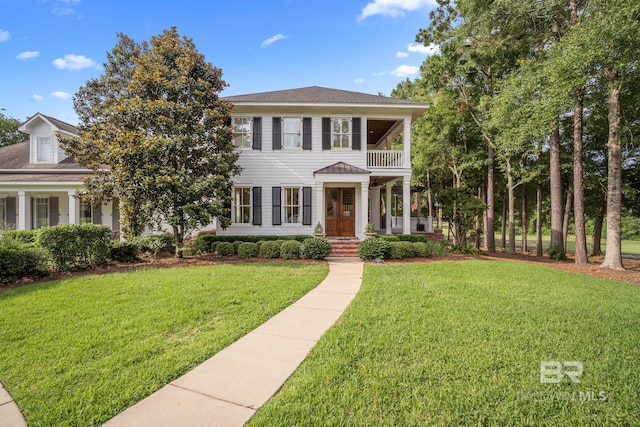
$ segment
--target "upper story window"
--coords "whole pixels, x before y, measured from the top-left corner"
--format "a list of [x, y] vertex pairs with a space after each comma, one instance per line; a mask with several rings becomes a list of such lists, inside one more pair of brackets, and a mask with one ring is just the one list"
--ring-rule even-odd
[[332, 118], [332, 148], [349, 148], [350, 146], [351, 129], [350, 123], [350, 119], [346, 118]]
[[283, 118], [283, 148], [300, 148], [302, 143], [302, 120], [299, 118]]
[[51, 163], [53, 158], [52, 153], [52, 139], [49, 135], [48, 137], [37, 137], [36, 141], [37, 143], [37, 161], [44, 163]]
[[234, 191], [234, 212], [235, 216], [234, 221], [235, 223], [244, 224], [249, 224], [252, 222], [251, 213], [252, 209], [251, 198], [251, 188], [247, 187], [236, 187]]
[[251, 117], [234, 117], [232, 126], [233, 128], [233, 137], [234, 145], [239, 148], [252, 148], [251, 127]]
[[283, 205], [284, 217], [284, 223], [296, 224], [301, 223], [301, 206], [300, 188], [296, 187], [284, 187], [284, 201]]

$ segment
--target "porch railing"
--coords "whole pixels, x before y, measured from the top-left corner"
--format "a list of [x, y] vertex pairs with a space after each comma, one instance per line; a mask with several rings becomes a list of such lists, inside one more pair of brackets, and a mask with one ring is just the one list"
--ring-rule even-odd
[[367, 166], [371, 168], [405, 168], [405, 160], [404, 151], [400, 150], [369, 150], [367, 153]]

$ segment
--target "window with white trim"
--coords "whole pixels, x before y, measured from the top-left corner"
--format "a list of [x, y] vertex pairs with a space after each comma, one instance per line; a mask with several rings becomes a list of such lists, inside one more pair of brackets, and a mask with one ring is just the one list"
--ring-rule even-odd
[[79, 223], [82, 224], [91, 224], [92, 222], [92, 208], [90, 204], [85, 202], [80, 201]]
[[251, 199], [251, 194], [252, 192], [250, 187], [236, 187], [234, 191], [234, 222], [240, 224], [251, 224], [252, 220], [251, 215], [252, 208]]
[[301, 207], [301, 192], [299, 187], [284, 187], [283, 195], [284, 199], [283, 206], [283, 222], [290, 224], [297, 224], [302, 222]]
[[49, 204], [49, 197], [39, 197], [35, 199], [35, 229], [49, 226], [50, 217]]
[[37, 137], [36, 142], [37, 140], [37, 162], [48, 163], [52, 162], [52, 137]]
[[332, 148], [350, 148], [351, 128], [351, 120], [348, 118], [332, 118]]
[[0, 229], [7, 225], [7, 201], [6, 197], [0, 197]]
[[286, 149], [297, 148], [301, 148], [302, 144], [302, 118], [283, 118], [283, 140], [282, 147]]
[[239, 148], [252, 148], [251, 127], [251, 117], [234, 117], [232, 126], [233, 128], [233, 141], [235, 146]]

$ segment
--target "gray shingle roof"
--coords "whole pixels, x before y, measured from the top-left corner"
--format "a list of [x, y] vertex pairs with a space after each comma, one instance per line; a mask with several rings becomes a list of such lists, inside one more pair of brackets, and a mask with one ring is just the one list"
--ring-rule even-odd
[[36, 174], [39, 169], [84, 169], [74, 161], [73, 158], [69, 157], [57, 164], [30, 164], [29, 151], [30, 150], [29, 141], [25, 141], [23, 142], [3, 147], [0, 147], [0, 174], [2, 170], [13, 169], [20, 169], [33, 170]]
[[318, 170], [313, 173], [315, 174], [370, 174], [371, 172], [361, 168], [342, 162], [338, 162], [324, 168]]
[[409, 105], [424, 106], [424, 104], [406, 100], [382, 96], [315, 86], [301, 88], [231, 96], [222, 98], [235, 103], [318, 103], [343, 104], [371, 104], [394, 105]]

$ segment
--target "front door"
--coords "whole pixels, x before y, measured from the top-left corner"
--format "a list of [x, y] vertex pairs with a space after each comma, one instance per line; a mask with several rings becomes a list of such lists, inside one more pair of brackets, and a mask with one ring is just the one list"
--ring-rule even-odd
[[327, 236], [331, 237], [338, 236], [352, 237], [355, 236], [355, 188], [328, 188], [326, 191], [326, 222], [325, 227]]

